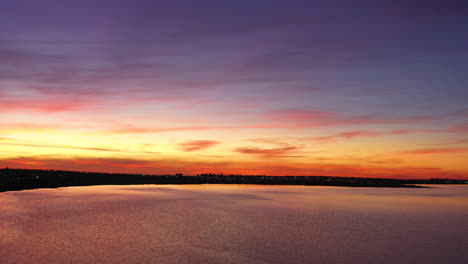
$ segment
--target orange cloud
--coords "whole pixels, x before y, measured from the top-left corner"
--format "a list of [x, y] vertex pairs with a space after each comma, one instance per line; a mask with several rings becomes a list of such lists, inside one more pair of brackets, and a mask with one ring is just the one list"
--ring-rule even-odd
[[65, 145], [52, 145], [36, 144], [32, 144], [10, 143], [0, 143], [0, 145], [17, 146], [30, 147], [45, 148], [66, 149], [72, 149], [85, 150], [96, 151], [111, 152], [115, 152], [143, 154], [161, 154], [157, 152], [143, 151], [129, 151], [117, 149], [110, 148], [88, 147], [73, 146]]
[[101, 158], [91, 159], [87, 158], [89, 159], [82, 159], [72, 160], [72, 164], [73, 163], [77, 165], [88, 165], [92, 164], [109, 166], [116, 167], [136, 168], [140, 168], [153, 167], [154, 165], [154, 161], [136, 159], [116, 158]]
[[291, 146], [283, 146], [285, 147], [273, 148], [267, 148], [249, 147], [245, 147], [237, 148], [233, 151], [245, 154], [249, 154], [267, 156], [273, 157], [280, 156], [286, 156], [290, 154], [295, 151], [300, 149], [299, 147]]
[[190, 152], [191, 151], [195, 151], [205, 149], [211, 147], [220, 143], [221, 142], [216, 141], [204, 140], [194, 140], [196, 141], [191, 141], [185, 142], [181, 144], [180, 145], [184, 151]]
[[58, 130], [60, 127], [56, 125], [48, 124], [47, 125], [43, 124], [23, 123], [7, 123], [1, 122], [0, 125], [0, 131], [5, 130], [13, 130], [34, 131], [41, 131]]
[[410, 150], [400, 152], [400, 153], [405, 154], [423, 155], [430, 154], [451, 154], [464, 153], [468, 153], [468, 148], [428, 148], [424, 149], [420, 149]]

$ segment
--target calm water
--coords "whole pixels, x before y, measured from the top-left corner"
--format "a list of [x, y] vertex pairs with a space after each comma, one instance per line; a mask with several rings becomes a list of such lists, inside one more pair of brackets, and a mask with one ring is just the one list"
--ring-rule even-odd
[[429, 189], [359, 188], [291, 186], [217, 185], [173, 185], [165, 186], [147, 185], [143, 186], [110, 186], [76, 187], [0, 193], [0, 263], [212, 263], [419, 263], [428, 264], [433, 263], [468, 264], [468, 186], [439, 186]]

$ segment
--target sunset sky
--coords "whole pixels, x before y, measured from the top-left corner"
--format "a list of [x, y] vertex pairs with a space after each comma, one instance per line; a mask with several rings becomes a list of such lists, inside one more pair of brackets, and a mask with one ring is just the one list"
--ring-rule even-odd
[[165, 0], [40, 0], [0, 0], [0, 167], [159, 174], [183, 173], [190, 175], [207, 172], [218, 173], [285, 175], [323, 175], [410, 178], [468, 178], [468, 2], [464, 0], [283, 0]]

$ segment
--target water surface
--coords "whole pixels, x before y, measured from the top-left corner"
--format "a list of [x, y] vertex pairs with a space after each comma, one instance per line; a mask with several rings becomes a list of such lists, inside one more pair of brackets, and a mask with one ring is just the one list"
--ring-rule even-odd
[[453, 186], [443, 185], [428, 189], [396, 188], [360, 188], [293, 186], [223, 185], [136, 185], [132, 186], [100, 186], [34, 190], [0, 193], [0, 264], [19, 263], [334, 263], [421, 263], [426, 264], [437, 263], [468, 264], [468, 186]]

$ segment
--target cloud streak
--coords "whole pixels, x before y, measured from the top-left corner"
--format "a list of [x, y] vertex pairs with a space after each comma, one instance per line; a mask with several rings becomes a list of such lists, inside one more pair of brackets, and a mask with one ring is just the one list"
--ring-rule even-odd
[[[116, 149], [108, 148], [90, 147], [68, 146], [49, 145], [41, 144], [32, 144], [12, 143], [0, 143], [0, 146], [14, 146], [23, 147], [44, 148], [64, 149], [69, 150], [86, 150], [90, 151], [109, 152], [131, 153], [134, 154], [162, 154], [158, 152], [144, 151], [131, 151]], [[3, 139], [5, 140], [12, 140], [10, 139]], [[0, 138], [1, 141], [2, 139], [3, 138]]]
[[183, 151], [190, 152], [194, 151], [203, 150], [214, 146], [220, 143], [221, 142], [216, 141], [206, 140], [196, 140], [192, 141], [188, 141], [180, 144], [180, 145], [183, 150]]
[[417, 116], [399, 117], [384, 115], [370, 115], [350, 116], [346, 116], [336, 112], [315, 111], [303, 109], [284, 109], [282, 110], [274, 110], [267, 114], [267, 118], [278, 123], [286, 124], [290, 124], [291, 127], [305, 128], [310, 127], [333, 126], [358, 125], [375, 125], [398, 124], [420, 123], [433, 120], [435, 117], [427, 116]]
[[290, 146], [286, 144], [285, 146], [276, 148], [270, 148], [248, 147], [242, 147], [234, 149], [235, 152], [241, 153], [243, 154], [258, 155], [266, 157], [289, 157], [294, 156], [294, 153], [298, 153], [296, 152], [302, 148], [300, 147], [294, 146]]
[[401, 154], [420, 155], [431, 155], [450, 154], [464, 154], [468, 153], [468, 148], [423, 148], [425, 149], [420, 149], [408, 150], [400, 152]]

